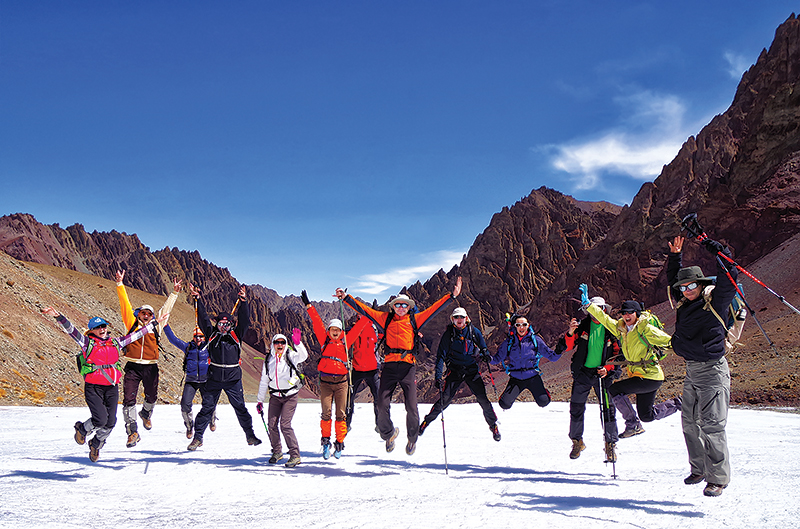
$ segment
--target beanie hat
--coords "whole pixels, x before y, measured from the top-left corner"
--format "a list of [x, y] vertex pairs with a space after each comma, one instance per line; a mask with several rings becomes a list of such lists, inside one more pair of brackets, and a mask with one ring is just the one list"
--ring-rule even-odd
[[638, 318], [641, 314], [642, 306], [639, 302], [631, 300], [622, 302], [621, 311], [622, 314], [629, 313], [635, 313]]
[[335, 327], [341, 330], [345, 329], [344, 328], [342, 323], [340, 319], [334, 318], [329, 321], [329, 322], [326, 328], [326, 330], [330, 329], [331, 327]]

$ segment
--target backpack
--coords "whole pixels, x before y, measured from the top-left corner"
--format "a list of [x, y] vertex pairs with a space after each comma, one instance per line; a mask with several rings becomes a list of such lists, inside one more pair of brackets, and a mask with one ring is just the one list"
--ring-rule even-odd
[[[96, 342], [92, 339], [89, 339], [89, 344], [85, 353], [82, 351], [76, 355], [76, 363], [79, 374], [84, 377], [89, 374], [100, 369], [102, 375], [113, 385], [115, 383], [102, 369], [109, 367], [115, 367], [120, 371], [122, 371], [122, 364], [120, 359], [114, 365], [102, 365], [92, 364], [88, 362], [90, 356]], [[113, 338], [112, 343], [117, 349], [121, 357], [121, 349], [117, 340]]]
[[[410, 323], [412, 327], [413, 335], [413, 342], [412, 349], [402, 355], [402, 359], [409, 354], [411, 354], [416, 358], [420, 349], [418, 328], [415, 317], [416, 311], [414, 310], [409, 312]], [[381, 356], [385, 356], [385, 344], [386, 336], [389, 324], [394, 318], [395, 314], [394, 310], [391, 309], [385, 323], [383, 336], [376, 346], [376, 351], [382, 348], [383, 352]]]
[[747, 313], [743, 299], [740, 294], [742, 291], [742, 285], [737, 283], [737, 292], [724, 314], [724, 318], [712, 307], [712, 295], [715, 285], [709, 285], [703, 289], [704, 309], [711, 311], [724, 327], [726, 331], [726, 336], [724, 344], [724, 348], [726, 353], [734, 351], [742, 334], [743, 328]]
[[[651, 365], [657, 365], [667, 354], [664, 348], [655, 346], [650, 343], [644, 335], [637, 333], [640, 340], [648, 347], [648, 356], [652, 359], [643, 362]], [[665, 327], [656, 314], [649, 311], [643, 310], [641, 314], [646, 316], [648, 324], [653, 326], [661, 330]], [[635, 365], [639, 363], [631, 363]]]

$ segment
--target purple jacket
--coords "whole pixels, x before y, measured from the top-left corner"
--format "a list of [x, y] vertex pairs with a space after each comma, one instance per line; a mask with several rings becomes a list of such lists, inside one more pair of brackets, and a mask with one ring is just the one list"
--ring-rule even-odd
[[537, 337], [529, 330], [527, 334], [520, 339], [516, 333], [506, 338], [500, 345], [497, 352], [492, 358], [491, 364], [498, 365], [503, 365], [506, 371], [511, 377], [521, 380], [529, 379], [541, 374], [539, 366], [540, 359], [544, 357], [554, 362], [561, 358], [561, 355], [556, 353], [547, 346], [541, 337]]

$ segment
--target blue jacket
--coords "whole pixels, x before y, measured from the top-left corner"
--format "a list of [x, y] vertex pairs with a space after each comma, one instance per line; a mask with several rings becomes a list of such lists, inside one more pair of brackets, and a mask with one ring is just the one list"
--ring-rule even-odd
[[469, 367], [477, 366], [477, 357], [487, 350], [486, 342], [481, 332], [469, 323], [462, 331], [452, 324], [448, 325], [440, 340], [437, 352], [435, 371], [435, 376], [439, 381], [443, 378], [445, 362], [450, 369], [463, 369]]
[[179, 340], [168, 324], [164, 329], [166, 335], [171, 344], [185, 353], [183, 367], [186, 374], [186, 382], [201, 383], [205, 383], [207, 379], [208, 363], [208, 344], [204, 341], [201, 348], [197, 347], [194, 341], [186, 342]]
[[540, 359], [544, 357], [555, 363], [561, 356], [553, 351], [546, 345], [541, 337], [537, 337], [529, 330], [527, 334], [521, 338], [515, 333], [506, 338], [500, 345], [497, 352], [492, 358], [491, 364], [503, 365], [506, 371], [511, 377], [521, 380], [529, 379], [542, 374], [539, 365]]

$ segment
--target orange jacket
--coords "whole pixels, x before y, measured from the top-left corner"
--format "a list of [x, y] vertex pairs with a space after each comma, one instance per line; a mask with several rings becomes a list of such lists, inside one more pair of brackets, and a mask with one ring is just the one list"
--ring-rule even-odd
[[[401, 361], [413, 364], [416, 360], [413, 354], [406, 354], [414, 349], [414, 332], [411, 322], [411, 317], [407, 314], [401, 318], [394, 315], [387, 328], [387, 320], [392, 313], [375, 310], [347, 294], [343, 301], [361, 314], [373, 321], [385, 335], [385, 343], [387, 348], [404, 352], [392, 352], [385, 355], [384, 362], [397, 362]], [[447, 294], [437, 301], [429, 308], [414, 314], [416, 325], [418, 330], [435, 314], [454, 299], [451, 294]]]
[[[334, 375], [346, 375], [348, 372], [348, 359], [347, 350], [342, 339], [342, 334], [339, 339], [334, 340], [329, 337], [324, 324], [314, 306], [306, 308], [311, 318], [315, 335], [322, 348], [322, 355], [318, 367], [319, 374]], [[344, 336], [348, 346], [354, 343], [362, 331], [370, 322], [365, 318], [361, 318]]]

